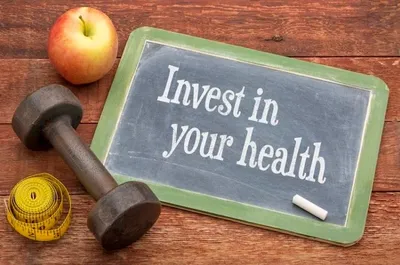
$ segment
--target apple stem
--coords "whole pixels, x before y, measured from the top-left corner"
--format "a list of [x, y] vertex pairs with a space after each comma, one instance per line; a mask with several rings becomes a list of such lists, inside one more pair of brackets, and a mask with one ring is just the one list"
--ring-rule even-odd
[[86, 37], [88, 37], [88, 34], [85, 22], [81, 15], [80, 14], [79, 18], [82, 22], [84, 27], [84, 32], [83, 32]]

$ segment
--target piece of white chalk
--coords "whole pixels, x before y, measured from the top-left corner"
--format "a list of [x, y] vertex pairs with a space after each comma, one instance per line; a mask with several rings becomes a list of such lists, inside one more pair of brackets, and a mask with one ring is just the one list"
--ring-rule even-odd
[[328, 213], [327, 211], [313, 203], [304, 198], [299, 195], [296, 194], [293, 198], [292, 200], [293, 204], [294, 204], [308, 212], [321, 219], [321, 220], [325, 220]]

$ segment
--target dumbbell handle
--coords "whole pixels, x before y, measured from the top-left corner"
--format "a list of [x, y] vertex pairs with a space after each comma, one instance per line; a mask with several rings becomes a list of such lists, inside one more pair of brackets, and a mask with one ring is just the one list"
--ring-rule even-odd
[[75, 130], [71, 125], [71, 119], [67, 116], [61, 116], [47, 124], [43, 130], [44, 135], [74, 172], [87, 191], [96, 201], [111, 190], [117, 186], [116, 182], [108, 171], [96, 156], [84, 142], [80, 139]]

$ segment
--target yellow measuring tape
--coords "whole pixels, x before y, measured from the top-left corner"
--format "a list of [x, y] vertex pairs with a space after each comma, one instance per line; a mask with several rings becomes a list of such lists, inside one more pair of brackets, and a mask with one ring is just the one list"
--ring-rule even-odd
[[[70, 225], [72, 213], [71, 212], [71, 198], [66, 188], [61, 182], [51, 175], [46, 173], [40, 173], [23, 179], [15, 185], [10, 194], [9, 198], [6, 202], [7, 220], [18, 233], [30, 239], [38, 241], [50, 241], [59, 239], [64, 235]], [[63, 215], [63, 209], [66, 200], [68, 204], [68, 211], [65, 217], [57, 228], [53, 228], [60, 220]]]

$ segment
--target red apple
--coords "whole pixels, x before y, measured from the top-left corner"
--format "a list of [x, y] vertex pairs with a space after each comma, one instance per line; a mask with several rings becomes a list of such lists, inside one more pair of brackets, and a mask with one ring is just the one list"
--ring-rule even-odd
[[116, 58], [118, 47], [118, 37], [114, 26], [110, 18], [104, 13], [96, 9], [87, 7], [81, 7], [69, 10], [60, 16], [53, 25], [51, 29], [48, 41], [48, 55], [51, 62], [59, 74], [60, 74], [67, 80], [73, 84], [84, 84], [93, 82], [98, 80], [111, 70]]

